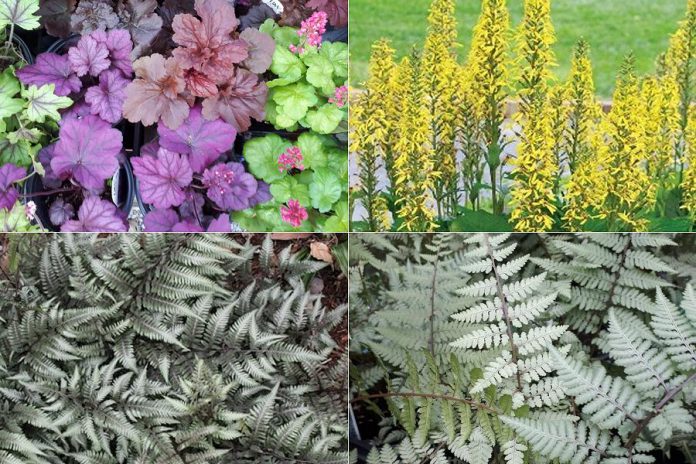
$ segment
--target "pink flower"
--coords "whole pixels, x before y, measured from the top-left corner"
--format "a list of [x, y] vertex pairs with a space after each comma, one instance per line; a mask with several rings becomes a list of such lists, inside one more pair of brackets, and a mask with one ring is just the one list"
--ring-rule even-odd
[[290, 147], [282, 154], [280, 156], [278, 160], [278, 168], [280, 172], [288, 171], [294, 168], [299, 169], [300, 171], [304, 170], [303, 160], [303, 156], [299, 147]]
[[326, 26], [328, 19], [328, 15], [322, 11], [318, 11], [301, 23], [301, 27], [297, 32], [301, 39], [301, 43], [299, 47], [292, 45], [288, 46], [293, 53], [302, 54], [305, 50], [304, 46], [321, 48], [322, 36], [326, 31]]
[[288, 223], [295, 227], [299, 227], [303, 221], [308, 218], [308, 214], [305, 208], [301, 206], [299, 202], [294, 199], [290, 199], [287, 203], [288, 206], [281, 206], [281, 217], [283, 221]]
[[328, 99], [328, 102], [336, 104], [340, 108], [344, 107], [347, 103], [348, 89], [346, 86], [341, 86], [335, 89], [334, 96]]
[[36, 204], [32, 201], [29, 201], [25, 206], [25, 213], [26, 217], [30, 220], [34, 220], [36, 216], [36, 212], [37, 208]]

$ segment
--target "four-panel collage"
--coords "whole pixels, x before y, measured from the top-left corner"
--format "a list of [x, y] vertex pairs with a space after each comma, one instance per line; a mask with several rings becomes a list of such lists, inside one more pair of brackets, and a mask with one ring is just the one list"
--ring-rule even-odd
[[0, 0], [0, 464], [696, 464], [696, 109], [696, 0]]

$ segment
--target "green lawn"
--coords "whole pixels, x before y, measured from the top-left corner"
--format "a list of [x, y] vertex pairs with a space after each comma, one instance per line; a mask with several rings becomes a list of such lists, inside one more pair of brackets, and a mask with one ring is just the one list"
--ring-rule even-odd
[[[552, 0], [552, 13], [558, 39], [556, 50], [559, 63], [558, 74], [562, 79], [567, 75], [573, 45], [581, 36], [590, 41], [598, 94], [603, 97], [610, 97], [614, 86], [614, 79], [624, 55], [633, 49], [636, 55], [639, 72], [649, 72], [653, 70], [656, 57], [666, 49], [670, 35], [684, 15], [687, 0]], [[427, 11], [431, 0], [350, 0], [350, 13], [351, 84], [358, 85], [365, 80], [371, 43], [382, 37], [390, 38], [400, 57], [408, 53], [412, 44], [421, 43], [425, 34]], [[471, 30], [479, 15], [481, 2], [477, 0], [458, 0], [456, 13], [459, 25], [460, 41], [463, 45], [460, 56], [465, 58], [471, 39]], [[522, 13], [523, 0], [507, 0], [514, 24], [518, 24]]]

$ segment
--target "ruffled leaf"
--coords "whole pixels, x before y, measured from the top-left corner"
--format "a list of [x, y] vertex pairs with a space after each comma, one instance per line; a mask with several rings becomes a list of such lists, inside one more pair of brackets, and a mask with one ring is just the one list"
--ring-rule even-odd
[[133, 66], [137, 78], [126, 88], [126, 99], [123, 110], [124, 116], [131, 122], [140, 122], [146, 126], [153, 125], [161, 119], [170, 129], [176, 129], [183, 123], [189, 113], [189, 105], [185, 98], [181, 95], [185, 88], [185, 81], [179, 74], [176, 62], [171, 59], [166, 60], [162, 55], [156, 54], [137, 60]]
[[65, 38], [69, 36], [71, 31], [71, 26], [70, 21], [72, 12], [75, 8], [77, 0], [40, 0], [40, 8], [38, 12], [40, 16], [40, 24], [47, 29], [47, 33], [55, 37]]
[[14, 183], [26, 176], [26, 169], [10, 164], [4, 164], [0, 169], [0, 208], [9, 209], [15, 204], [19, 197], [19, 191], [15, 188]]
[[70, 62], [74, 72], [80, 77], [88, 74], [96, 77], [102, 72], [108, 69], [111, 65], [109, 58], [109, 51], [105, 43], [98, 41], [93, 36], [86, 36], [81, 38], [76, 46], [70, 48], [68, 54]]
[[214, 120], [220, 117], [233, 126], [239, 132], [245, 132], [251, 126], [251, 118], [261, 121], [264, 117], [264, 107], [268, 90], [264, 82], [260, 82], [257, 75], [243, 69], [238, 69], [230, 82], [220, 87], [219, 94], [203, 101], [203, 114], [206, 119]]
[[90, 115], [80, 119], [72, 119], [65, 122], [61, 128], [59, 140], [56, 145], [53, 157], [51, 161], [51, 167], [55, 174], [62, 179], [72, 177], [86, 189], [100, 191], [104, 188], [104, 181], [114, 175], [119, 168], [118, 157], [122, 149], [122, 136], [120, 131], [112, 128], [110, 124], [95, 116]]
[[82, 86], [82, 83], [78, 76], [73, 72], [68, 56], [46, 52], [38, 55], [35, 64], [26, 66], [16, 72], [17, 77], [26, 85], [33, 85], [42, 86], [48, 84], [55, 84], [55, 94], [59, 96], [67, 96], [80, 90]]
[[240, 38], [247, 43], [248, 51], [248, 57], [241, 63], [250, 71], [257, 74], [261, 74], [267, 71], [271, 65], [276, 46], [272, 37], [256, 29], [249, 28], [240, 33]]
[[38, 0], [0, 0], [0, 29], [11, 24], [26, 30], [32, 30], [40, 27], [39, 18], [36, 14], [39, 8]]
[[117, 13], [120, 20], [119, 27], [128, 30], [132, 39], [134, 46], [131, 56], [134, 59], [140, 57], [142, 53], [153, 41], [162, 28], [163, 24], [163, 19], [154, 12], [158, 5], [156, 0], [120, 0], [117, 6]]
[[85, 199], [80, 207], [78, 211], [78, 220], [68, 220], [61, 228], [61, 232], [126, 232], [128, 229], [123, 213], [117, 210], [114, 204], [93, 196]]
[[57, 110], [69, 107], [74, 102], [69, 98], [55, 95], [54, 90], [55, 86], [52, 84], [39, 87], [32, 85], [25, 89], [22, 89], [21, 95], [27, 102], [27, 107], [25, 113], [26, 117], [31, 121], [43, 123], [47, 118], [57, 121], [61, 118]]
[[186, 156], [180, 155], [161, 148], [156, 158], [148, 156], [132, 158], [132, 163], [134, 172], [139, 182], [140, 189], [143, 200], [157, 208], [166, 208], [180, 205], [186, 198], [184, 189], [189, 186], [193, 179], [193, 172]]
[[85, 95], [85, 100], [90, 106], [92, 114], [98, 115], [104, 120], [114, 124], [120, 121], [122, 117], [122, 109], [125, 98], [125, 88], [131, 82], [124, 78], [119, 71], [112, 71], [106, 71], [100, 75], [99, 84], [88, 89]]
[[170, 129], [164, 125], [158, 125], [159, 143], [163, 148], [177, 153], [189, 155], [189, 162], [194, 172], [201, 172], [221, 155], [232, 148], [237, 134], [236, 130], [230, 125], [219, 119], [210, 121], [203, 118], [200, 106], [192, 108], [186, 121], [176, 130]]

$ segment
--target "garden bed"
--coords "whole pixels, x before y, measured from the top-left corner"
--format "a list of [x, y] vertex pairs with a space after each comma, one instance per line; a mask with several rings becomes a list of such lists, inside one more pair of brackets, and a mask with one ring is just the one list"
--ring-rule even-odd
[[59, 1], [36, 2], [20, 13], [7, 14], [5, 37], [17, 56], [5, 66], [3, 96], [14, 111], [0, 114], [0, 167], [7, 196], [0, 206], [0, 222], [5, 230], [122, 231], [135, 228], [147, 231], [229, 231], [236, 228], [252, 231], [347, 231], [347, 146], [343, 134], [347, 127], [347, 105], [345, 87], [347, 76], [346, 12], [339, 2], [313, 2], [305, 8], [287, 8], [279, 15], [259, 0], [241, 2], [234, 8], [226, 0], [196, 1], [95, 2], [83, 0], [57, 10]]

